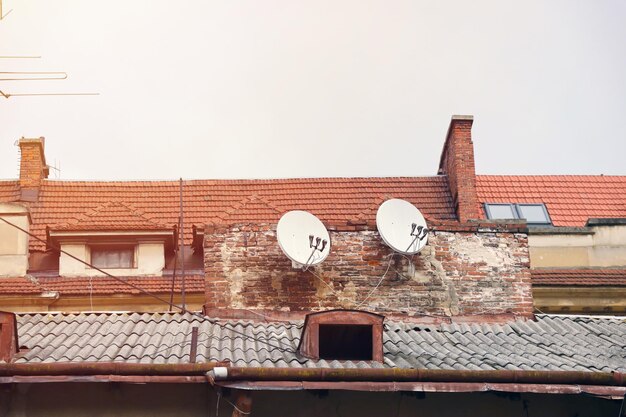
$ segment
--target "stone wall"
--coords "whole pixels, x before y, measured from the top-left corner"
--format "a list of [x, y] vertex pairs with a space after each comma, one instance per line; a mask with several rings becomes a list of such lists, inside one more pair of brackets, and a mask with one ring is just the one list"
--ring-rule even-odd
[[428, 246], [412, 258], [396, 254], [382, 242], [376, 230], [330, 231], [332, 246], [330, 254], [324, 263], [306, 271], [296, 270], [278, 247], [274, 225], [238, 225], [225, 228], [205, 228], [204, 248], [206, 284], [206, 309], [213, 313], [222, 309], [243, 310], [269, 310], [286, 312], [320, 310], [335, 308], [364, 309], [386, 314], [398, 313], [411, 315], [461, 316], [510, 313], [523, 316], [532, 316], [532, 302], [527, 235], [522, 233], [473, 230], [460, 232], [438, 230], [430, 233]]

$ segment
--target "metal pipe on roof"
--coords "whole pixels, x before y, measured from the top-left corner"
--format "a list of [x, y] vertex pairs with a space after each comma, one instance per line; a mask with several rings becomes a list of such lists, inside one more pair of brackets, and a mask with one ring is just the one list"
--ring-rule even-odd
[[626, 373], [620, 372], [557, 371], [511, 370], [451, 370], [380, 368], [370, 368], [366, 369], [358, 368], [270, 368], [248, 367], [230, 367], [226, 368], [216, 367], [208, 375], [216, 380], [241, 381], [375, 381], [418, 382], [476, 382], [491, 383], [569, 384], [615, 386], [626, 386]]
[[0, 376], [55, 376], [98, 375], [126, 375], [149, 376], [203, 376], [214, 368], [227, 365], [227, 362], [214, 362], [169, 364], [139, 363], [111, 362], [42, 363], [0, 363]]

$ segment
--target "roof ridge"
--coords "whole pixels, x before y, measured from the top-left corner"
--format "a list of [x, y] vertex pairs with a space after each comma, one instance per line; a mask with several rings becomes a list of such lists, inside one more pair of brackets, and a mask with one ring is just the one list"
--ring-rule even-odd
[[[289, 177], [267, 178], [214, 178], [194, 179], [184, 180], [182, 184], [191, 184], [206, 183], [210, 184], [219, 183], [239, 183], [254, 182], [263, 183], [282, 182], [331, 181], [360, 180], [366, 181], [375, 179], [392, 180], [405, 180], [422, 179], [443, 178], [447, 175], [422, 175], [418, 176], [358, 176], [352, 177], [348, 176], [308, 177]], [[44, 179], [43, 182], [50, 184], [89, 184], [93, 183], [104, 184], [135, 184], [139, 185], [144, 184], [161, 184], [174, 185], [178, 186], [180, 180], [176, 179], [133, 180], [102, 180], [76, 179], [78, 180], [66, 179], [62, 180], [58, 179]]]

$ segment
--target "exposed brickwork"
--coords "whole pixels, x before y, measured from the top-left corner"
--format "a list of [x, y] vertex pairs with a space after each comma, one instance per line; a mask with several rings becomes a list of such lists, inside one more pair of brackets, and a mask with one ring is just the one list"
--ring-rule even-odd
[[465, 222], [471, 219], [477, 219], [481, 218], [477, 197], [475, 168], [473, 144], [471, 136], [471, 131], [473, 120], [470, 116], [454, 116], [451, 121], [440, 162], [439, 173], [447, 175], [451, 194], [455, 205], [459, 221]]
[[[513, 313], [524, 316], [532, 315], [532, 301], [527, 238], [525, 234], [505, 232], [501, 233], [454, 232], [438, 231], [432, 233], [427, 247], [412, 259], [416, 270], [410, 274], [407, 258], [395, 254], [383, 243], [376, 231], [370, 230], [346, 232], [331, 231], [332, 251], [324, 263], [305, 272], [293, 269], [290, 261], [283, 255], [276, 241], [275, 227], [270, 225], [240, 225], [227, 228], [211, 229], [207, 227], [204, 241], [207, 309], [241, 309], [286, 311], [319, 310], [333, 308], [360, 308], [382, 313], [405, 313], [411, 315], [441, 315], [446, 316]], [[364, 304], [360, 305], [389, 267], [389, 271], [379, 287]]]
[[19, 143], [21, 155], [20, 164], [20, 188], [31, 189], [38, 188], [41, 184], [42, 179], [47, 178], [49, 171], [45, 161], [44, 148], [44, 138], [36, 139], [21, 139]]

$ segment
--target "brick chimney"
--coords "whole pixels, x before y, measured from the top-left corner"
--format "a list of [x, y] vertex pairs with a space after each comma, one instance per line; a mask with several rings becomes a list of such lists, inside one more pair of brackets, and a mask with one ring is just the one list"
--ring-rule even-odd
[[46, 164], [44, 150], [44, 143], [45, 139], [43, 137], [35, 139], [29, 139], [23, 138], [19, 140], [19, 144], [21, 156], [20, 163], [20, 175], [21, 201], [36, 201], [38, 197], [38, 192], [42, 180], [48, 177], [49, 173], [49, 168]]
[[459, 221], [464, 223], [471, 219], [480, 219], [480, 214], [476, 186], [475, 166], [473, 144], [471, 137], [471, 130], [474, 116], [454, 115], [451, 119], [440, 161], [438, 174], [447, 175], [451, 193]]
[[17, 333], [16, 318], [15, 313], [0, 311], [0, 361], [9, 362], [18, 351], [18, 338]]

